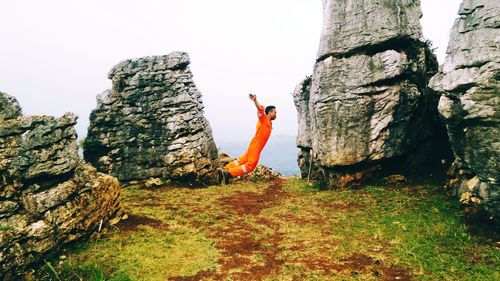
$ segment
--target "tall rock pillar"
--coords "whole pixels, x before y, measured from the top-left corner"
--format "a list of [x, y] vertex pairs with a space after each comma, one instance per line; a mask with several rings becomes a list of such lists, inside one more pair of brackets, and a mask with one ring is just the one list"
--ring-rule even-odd
[[422, 38], [420, 22], [421, 13], [420, 2], [411, 0], [324, 0], [324, 22], [318, 54], [312, 78], [304, 81], [297, 87], [294, 96], [299, 116], [298, 145], [301, 149], [299, 163], [303, 175], [309, 173], [311, 161], [314, 177], [322, 180], [332, 187], [354, 184], [403, 165], [408, 168], [419, 148], [430, 139], [440, 134], [444, 136], [444, 129], [439, 123], [436, 107], [439, 96], [427, 87], [428, 81], [437, 71], [437, 61]]
[[441, 70], [431, 81], [431, 87], [442, 94], [439, 103], [439, 111], [445, 120], [451, 145], [455, 156], [455, 161], [450, 171], [452, 178], [449, 182], [449, 186], [455, 194], [459, 196], [463, 202], [481, 205], [495, 217], [500, 218], [500, 191], [499, 187], [500, 177], [500, 2], [493, 0], [465, 0], [460, 7], [459, 14], [451, 31], [446, 58]]

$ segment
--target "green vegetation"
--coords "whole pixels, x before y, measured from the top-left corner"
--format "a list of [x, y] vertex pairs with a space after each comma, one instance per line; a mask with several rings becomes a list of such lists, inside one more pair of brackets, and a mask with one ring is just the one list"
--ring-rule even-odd
[[7, 225], [0, 225], [0, 231], [11, 231], [16, 230], [12, 227]]
[[80, 149], [85, 149], [85, 144], [86, 138], [82, 138], [84, 139], [80, 139], [78, 142], [78, 145]]
[[53, 266], [49, 261], [45, 261], [45, 265], [42, 267], [38, 273], [38, 280], [51, 281], [55, 280], [59, 281], [74, 280], [109, 281], [130, 281], [134, 280], [122, 272], [117, 272], [107, 277], [106, 277], [104, 272], [100, 268], [93, 266], [81, 266], [70, 264], [61, 263], [57, 266]]
[[123, 198], [129, 217], [102, 237], [83, 244], [64, 253], [65, 259], [49, 261], [36, 275], [37, 280], [164, 280], [172, 276], [176, 280], [191, 276], [194, 280], [376, 280], [382, 279], [449, 280], [500, 280], [500, 252], [496, 240], [473, 235], [463, 221], [459, 204], [442, 194], [439, 186], [404, 186], [399, 188], [376, 186], [369, 186], [356, 190], [323, 191], [299, 179], [253, 182], [237, 182], [227, 186], [213, 186], [201, 189], [170, 187], [152, 189], [130, 186], [124, 189]]

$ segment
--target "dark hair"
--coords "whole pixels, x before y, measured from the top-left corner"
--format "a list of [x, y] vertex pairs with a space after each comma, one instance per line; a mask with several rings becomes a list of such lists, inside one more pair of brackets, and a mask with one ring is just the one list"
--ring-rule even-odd
[[266, 115], [272, 110], [276, 108], [275, 106], [269, 105], [271, 106], [267, 106], [265, 109], [265, 113]]

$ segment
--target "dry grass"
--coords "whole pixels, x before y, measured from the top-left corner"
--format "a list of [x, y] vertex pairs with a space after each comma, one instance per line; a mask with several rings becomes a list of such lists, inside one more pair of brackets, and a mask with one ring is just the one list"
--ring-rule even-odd
[[46, 265], [37, 275], [37, 280], [54, 280], [54, 276], [78, 276], [83, 280], [479, 280], [499, 280], [500, 256], [496, 237], [473, 236], [462, 221], [460, 206], [439, 192], [440, 188], [433, 186], [409, 186], [398, 188], [385, 188], [378, 186], [367, 186], [359, 190], [324, 191], [308, 186], [303, 180], [287, 179], [270, 182], [240, 182], [227, 186], [213, 186], [199, 189], [175, 187], [164, 187], [157, 189], [145, 189], [140, 186], [130, 186], [124, 189], [124, 204], [128, 210], [129, 218], [100, 238], [86, 243], [64, 253], [66, 260], [51, 260], [57, 273], [51, 273]]

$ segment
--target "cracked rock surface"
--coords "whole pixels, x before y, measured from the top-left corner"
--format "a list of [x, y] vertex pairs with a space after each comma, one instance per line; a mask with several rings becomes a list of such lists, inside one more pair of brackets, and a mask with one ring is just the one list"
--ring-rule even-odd
[[481, 205], [495, 217], [500, 219], [500, 191], [499, 187], [500, 175], [500, 68], [500, 2], [493, 0], [466, 0], [461, 3], [457, 18], [451, 30], [446, 59], [439, 73], [433, 77], [430, 84], [432, 88], [442, 94], [439, 103], [439, 111], [446, 123], [448, 134], [455, 158], [453, 166], [450, 171], [451, 177], [449, 186], [464, 202]]
[[218, 154], [209, 123], [203, 115], [204, 108], [200, 93], [193, 81], [193, 76], [188, 66], [190, 62], [188, 53], [175, 52], [168, 55], [126, 60], [112, 68], [108, 76], [113, 82], [113, 87], [98, 97], [98, 107], [91, 113], [90, 125], [84, 147], [84, 157], [100, 171], [115, 176], [120, 180], [132, 180], [154, 178], [201, 181], [214, 180]]
[[84, 164], [77, 154], [76, 132], [74, 128], [76, 116], [70, 113], [58, 118], [47, 116], [23, 116], [19, 105], [14, 97], [0, 92], [0, 280], [19, 280], [16, 276], [70, 242], [88, 237], [119, 217], [122, 211], [120, 194], [121, 190], [117, 179], [97, 172], [91, 166]]
[[437, 72], [437, 61], [427, 45], [421, 41], [421, 27], [419, 21], [421, 14], [420, 1], [388, 1], [325, 0], [323, 30], [317, 59], [312, 76], [299, 84], [293, 94], [299, 117], [299, 129], [297, 143], [300, 149], [299, 164], [303, 176], [309, 174], [309, 167], [316, 178], [320, 178], [332, 187], [353, 184], [373, 177], [397, 161], [410, 165], [407, 161], [425, 143], [438, 135], [444, 135], [444, 128], [439, 122], [436, 108], [439, 96], [427, 87], [428, 79]]

